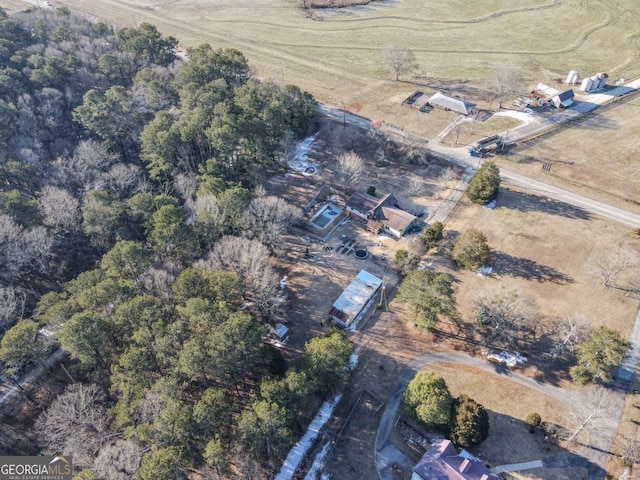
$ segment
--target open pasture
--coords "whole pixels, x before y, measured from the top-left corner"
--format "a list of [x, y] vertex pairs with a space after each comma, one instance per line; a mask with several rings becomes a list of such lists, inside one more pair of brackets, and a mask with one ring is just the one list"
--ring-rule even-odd
[[324, 101], [338, 106], [375, 98], [384, 105], [391, 77], [384, 64], [383, 49], [390, 44], [402, 45], [412, 50], [417, 57], [419, 77], [408, 75], [403, 80], [428, 83], [434, 79], [484, 81], [498, 67], [508, 65], [520, 69], [528, 82], [564, 77], [571, 68], [585, 75], [605, 70], [613, 77], [631, 78], [639, 74], [638, 53], [640, 13], [634, 0], [512, 0], [425, 2], [421, 0], [385, 0], [368, 5], [343, 9], [317, 9], [307, 13], [298, 7], [302, 2], [289, 0], [62, 0], [54, 2], [127, 27], [145, 21], [155, 23], [163, 33], [174, 35], [184, 48], [206, 42], [216, 47], [234, 47], [242, 50], [262, 77], [298, 84]]
[[[640, 213], [640, 166], [636, 153], [640, 148], [640, 125], [638, 113], [640, 106], [640, 97], [636, 94], [626, 99], [622, 99], [583, 118], [566, 128], [524, 144], [505, 156], [496, 157], [500, 164], [510, 170], [516, 171], [527, 176], [571, 190], [635, 213]], [[547, 173], [541, 167], [545, 162], [551, 166]]]
[[[486, 278], [473, 272], [460, 270], [450, 271], [456, 279], [458, 287], [456, 295], [462, 318], [473, 324], [473, 311], [477, 298], [489, 292], [517, 289], [532, 298], [545, 319], [541, 321], [539, 333], [545, 331], [549, 321], [580, 314], [588, 318], [592, 326], [606, 325], [621, 332], [624, 337], [629, 337], [638, 307], [638, 300], [624, 295], [622, 291], [602, 288], [602, 278], [597, 274], [596, 263], [617, 254], [628, 255], [633, 258], [640, 247], [640, 241], [631, 237], [627, 227], [600, 218], [581, 209], [528, 192], [502, 186], [495, 209], [489, 209], [472, 204], [466, 199], [460, 204], [453, 218], [445, 227], [445, 231], [461, 232], [473, 227], [485, 232], [494, 256], [494, 273]], [[435, 259], [438, 269], [448, 269], [446, 259]], [[535, 341], [531, 348], [537, 348]]]

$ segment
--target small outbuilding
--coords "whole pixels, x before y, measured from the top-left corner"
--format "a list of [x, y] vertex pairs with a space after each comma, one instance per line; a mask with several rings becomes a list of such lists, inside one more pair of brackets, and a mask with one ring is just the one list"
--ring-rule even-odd
[[471, 103], [457, 98], [447, 96], [437, 92], [431, 97], [429, 99], [427, 103], [433, 107], [455, 112], [462, 115], [470, 115], [476, 111], [476, 104]]
[[568, 90], [564, 91], [555, 96], [550, 99], [550, 103], [554, 105], [557, 108], [567, 108], [573, 104], [574, 94], [573, 89]]
[[289, 328], [285, 325], [281, 323], [277, 323], [273, 326], [269, 325], [268, 329], [269, 331], [268, 339], [269, 343], [277, 346], [281, 346], [287, 344], [289, 340], [289, 336], [290, 332]]
[[379, 290], [383, 282], [381, 279], [362, 269], [351, 283], [347, 287], [333, 304], [329, 314], [329, 320], [333, 320], [338, 325], [346, 328], [357, 324], [362, 316], [366, 313], [373, 302], [376, 294]]

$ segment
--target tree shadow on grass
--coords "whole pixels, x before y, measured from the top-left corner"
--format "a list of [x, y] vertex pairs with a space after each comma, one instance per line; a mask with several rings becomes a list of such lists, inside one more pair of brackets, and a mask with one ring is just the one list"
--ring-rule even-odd
[[589, 212], [579, 207], [540, 195], [522, 192], [516, 192], [509, 189], [504, 189], [509, 193], [506, 195], [499, 195], [497, 201], [497, 208], [505, 208], [527, 212], [541, 212], [573, 219], [589, 220], [591, 216]]
[[555, 341], [552, 334], [544, 334], [536, 338], [536, 351], [531, 353], [529, 360], [529, 365], [536, 367], [533, 373], [533, 379], [538, 382], [549, 384], [556, 386], [561, 386], [566, 382], [571, 380], [569, 373], [570, 367], [575, 363], [571, 359], [557, 358], [553, 359], [548, 355], [543, 352], [551, 352]]
[[549, 266], [540, 264], [530, 259], [514, 257], [504, 252], [493, 252], [494, 264], [494, 270], [497, 275], [517, 277], [530, 280], [535, 280], [539, 282], [550, 282], [563, 285], [573, 283], [573, 278]]

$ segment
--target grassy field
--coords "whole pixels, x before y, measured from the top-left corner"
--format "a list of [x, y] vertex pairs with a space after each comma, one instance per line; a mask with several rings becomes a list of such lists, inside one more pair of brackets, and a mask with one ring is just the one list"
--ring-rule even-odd
[[[519, 147], [513, 152], [505, 156], [496, 157], [500, 164], [506, 168], [545, 182], [557, 185], [636, 213], [640, 213], [640, 166], [636, 153], [640, 147], [640, 122], [633, 120], [638, 118], [637, 112], [640, 107], [640, 96], [637, 95], [599, 110], [572, 125], [571, 128], [563, 129]], [[541, 167], [545, 161], [552, 165], [549, 172], [542, 172]]]
[[461, 233], [471, 227], [478, 228], [487, 235], [489, 245], [494, 250], [495, 272], [491, 277], [481, 277], [472, 272], [458, 270], [453, 272], [459, 286], [457, 297], [462, 317], [471, 321], [475, 300], [485, 292], [516, 288], [532, 297], [543, 315], [550, 320], [578, 314], [586, 314], [593, 326], [604, 325], [619, 330], [626, 338], [630, 333], [638, 306], [638, 300], [625, 297], [623, 292], [602, 288], [600, 278], [594, 271], [595, 262], [615, 252], [632, 256], [640, 247], [640, 240], [631, 238], [628, 227], [600, 219], [580, 209], [527, 192], [502, 188], [495, 209], [488, 209], [472, 204], [466, 200], [461, 203], [453, 219], [446, 225], [446, 229]]
[[[426, 138], [434, 138], [454, 120], [450, 113], [435, 110], [427, 114], [399, 106], [404, 99], [418, 88], [430, 96], [436, 90], [461, 96], [483, 108], [493, 109], [487, 82], [495, 69], [505, 64], [518, 69], [523, 77], [520, 94], [528, 92], [532, 85], [541, 81], [556, 86], [571, 68], [583, 76], [606, 70], [612, 79], [623, 78], [629, 80], [640, 76], [640, 13], [634, 0], [507, 0], [428, 2], [420, 0], [386, 0], [359, 7], [313, 10], [311, 14], [297, 7], [296, 0], [59, 0], [53, 6], [63, 5], [125, 27], [147, 21], [156, 24], [163, 33], [175, 36], [184, 48], [207, 42], [216, 47], [236, 47], [246, 55], [260, 77], [300, 85], [325, 103], [401, 127]], [[635, 212], [640, 211], [640, 173], [629, 152], [637, 151], [640, 126], [635, 113], [639, 100], [589, 117], [594, 118], [515, 153], [505, 160], [502, 166]], [[384, 63], [383, 51], [390, 43], [406, 46], [416, 54], [419, 69], [394, 83]], [[495, 118], [477, 125], [477, 130], [450, 133], [443, 143], [453, 145], [457, 136], [462, 145], [518, 124], [511, 119]], [[542, 163], [553, 163], [551, 174], [540, 170]]]
[[634, 0], [606, 1], [565, 0], [510, 0], [427, 2], [419, 0], [388, 0], [361, 7], [315, 10], [311, 18], [291, 0], [64, 0], [54, 2], [124, 26], [147, 21], [157, 24], [162, 32], [176, 36], [185, 48], [209, 41], [214, 46], [239, 48], [246, 54], [260, 75], [300, 85], [324, 101], [353, 103], [388, 96], [390, 76], [384, 65], [382, 51], [389, 44], [403, 45], [415, 52], [420, 70], [429, 78], [483, 81], [497, 67], [506, 64], [520, 68], [527, 80], [538, 81], [550, 75], [564, 77], [570, 69], [577, 69], [582, 75], [607, 70], [612, 76], [629, 78], [639, 75], [638, 54], [640, 14]]

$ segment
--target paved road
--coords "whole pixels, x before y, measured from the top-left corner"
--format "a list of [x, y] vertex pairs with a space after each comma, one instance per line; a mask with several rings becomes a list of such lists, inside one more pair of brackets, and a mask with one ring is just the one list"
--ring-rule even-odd
[[[398, 464], [410, 471], [412, 467], [410, 460], [391, 444], [390, 439], [391, 434], [404, 391], [411, 380], [419, 370], [432, 363], [442, 362], [463, 364], [491, 372], [547, 395], [569, 406], [576, 401], [576, 397], [579, 393], [539, 382], [520, 374], [490, 363], [483, 359], [453, 352], [437, 352], [425, 354], [412, 360], [400, 374], [396, 383], [387, 400], [377, 431], [374, 449], [375, 462], [381, 480], [393, 480], [393, 465]], [[545, 468], [586, 467], [589, 480], [602, 480], [604, 476], [623, 406], [640, 358], [640, 308], [638, 310], [630, 339], [632, 346], [627, 357], [617, 370], [611, 390], [611, 400], [605, 419], [597, 437], [589, 439], [593, 448], [584, 448], [580, 454], [564, 454], [540, 460]], [[501, 472], [511, 469], [523, 469], [524, 465], [516, 466], [502, 466]]]
[[[469, 365], [499, 374], [508, 373], [508, 379], [534, 389], [568, 404], [575, 400], [574, 393], [535, 381], [522, 375], [506, 370], [500, 371], [484, 360], [450, 352], [441, 352], [424, 355], [413, 360], [401, 373], [393, 390], [388, 399], [377, 431], [374, 454], [379, 476], [382, 480], [393, 479], [393, 464], [411, 468], [411, 461], [389, 442], [391, 433], [404, 390], [417, 371], [430, 363], [445, 361]], [[604, 474], [625, 398], [635, 372], [640, 354], [640, 313], [639, 309], [631, 337], [632, 349], [628, 358], [617, 371], [613, 385], [613, 399], [607, 413], [609, 420], [605, 428], [597, 438], [590, 440], [594, 448], [585, 448], [581, 455], [565, 454], [541, 460], [545, 467], [556, 468], [577, 466], [587, 468], [589, 479], [603, 479]], [[501, 176], [504, 183], [525, 188], [533, 192], [574, 206], [586, 212], [602, 216], [635, 228], [640, 226], [640, 216], [539, 181], [534, 180], [501, 168]], [[392, 136], [423, 146], [435, 155], [465, 168], [465, 175], [453, 194], [435, 215], [436, 219], [445, 219], [462, 194], [474, 170], [479, 167], [480, 161], [469, 156], [465, 148], [453, 148], [445, 147], [436, 142], [431, 143], [406, 131], [390, 125], [384, 125], [385, 131]], [[612, 100], [611, 93], [591, 95], [588, 102], [580, 102], [573, 107], [546, 117], [536, 117], [530, 122], [502, 134], [512, 142], [535, 136], [592, 111], [599, 106]], [[371, 127], [371, 122], [366, 118], [322, 105], [321, 110], [324, 114], [336, 120], [355, 125], [367, 130]], [[640, 87], [640, 79], [616, 91], [615, 95], [630, 92]]]
[[[528, 189], [539, 194], [574, 206], [586, 212], [604, 217], [630, 226], [634, 228], [640, 228], [640, 215], [625, 211], [554, 186], [509, 171], [501, 168], [501, 177], [505, 184]], [[578, 117], [589, 113], [604, 103], [612, 101], [613, 96], [609, 93], [591, 95], [588, 102], [578, 102], [573, 107], [545, 117], [538, 115], [532, 115], [532, 121], [508, 131], [509, 142], [520, 141], [571, 121]], [[456, 148], [446, 147], [436, 142], [430, 142], [407, 131], [386, 123], [383, 128], [389, 135], [400, 139], [410, 141], [417, 145], [421, 145], [435, 155], [471, 171], [479, 168], [480, 160], [470, 156], [465, 148]], [[357, 126], [366, 130], [371, 129], [371, 121], [364, 117], [342, 110], [332, 108], [326, 105], [320, 105], [320, 112], [335, 120]], [[631, 92], [640, 87], [640, 79], [622, 87], [618, 94]], [[503, 138], [507, 132], [501, 132]]]

